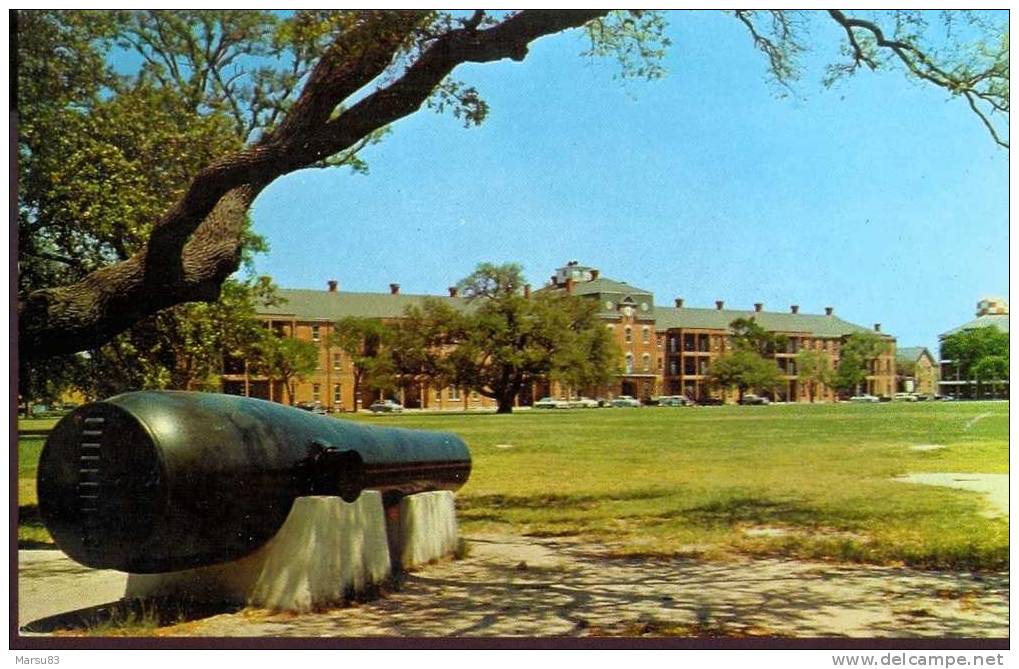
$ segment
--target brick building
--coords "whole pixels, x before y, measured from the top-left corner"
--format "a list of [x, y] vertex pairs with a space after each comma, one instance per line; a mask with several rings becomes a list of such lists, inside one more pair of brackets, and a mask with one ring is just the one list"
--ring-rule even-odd
[[[751, 318], [765, 329], [787, 336], [787, 347], [773, 356], [784, 373], [784, 383], [776, 389], [775, 401], [805, 401], [809, 395], [796, 374], [796, 354], [805, 348], [826, 352], [836, 366], [842, 341], [850, 333], [881, 331], [877, 324], [873, 330], [839, 319], [830, 307], [822, 314], [803, 314], [795, 304], [786, 312], [765, 311], [761, 303], [750, 310], [726, 309], [720, 300], [713, 308], [689, 308], [678, 298], [671, 307], [655, 306], [653, 293], [601, 275], [598, 269], [572, 262], [558, 269], [541, 291], [561, 291], [599, 302], [599, 314], [622, 352], [620, 372], [607, 387], [581, 389], [589, 396], [631, 395], [642, 399], [660, 395], [684, 394], [692, 398], [720, 397], [732, 402], [734, 396], [708, 386], [707, 369], [713, 360], [731, 350], [729, 323], [738, 318]], [[335, 321], [348, 315], [393, 320], [401, 318], [407, 306], [418, 305], [428, 296], [401, 294], [399, 284], [391, 284], [388, 293], [355, 293], [341, 291], [335, 281], [330, 281], [327, 290], [279, 290], [285, 303], [261, 310], [260, 317], [282, 334], [320, 343], [319, 370], [297, 385], [295, 401], [316, 403], [333, 410], [350, 411], [354, 405], [352, 368], [346, 354], [327, 345]], [[454, 388], [438, 388], [417, 384], [402, 388], [396, 396], [407, 406], [433, 409], [494, 407], [492, 400]], [[283, 383], [247, 373], [243, 361], [236, 361], [224, 376], [223, 391], [283, 401]], [[864, 390], [871, 394], [889, 396], [895, 392], [895, 339], [882, 333], [889, 344], [888, 350], [873, 362]], [[581, 391], [538, 384], [522, 392], [517, 404], [526, 405], [547, 394], [569, 396]], [[458, 309], [466, 304], [451, 287], [448, 296], [440, 297]], [[823, 388], [814, 394], [817, 399], [835, 399], [832, 390]], [[364, 407], [371, 397], [366, 394], [359, 405]]]
[[897, 383], [897, 391], [931, 396], [937, 393], [939, 373], [938, 365], [934, 357], [926, 347], [904, 347], [897, 349], [896, 360], [898, 370]]

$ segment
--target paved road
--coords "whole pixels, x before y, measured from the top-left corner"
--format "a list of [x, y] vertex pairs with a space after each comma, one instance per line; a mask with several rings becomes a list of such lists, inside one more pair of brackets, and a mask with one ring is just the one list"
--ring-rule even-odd
[[127, 574], [109, 570], [94, 570], [75, 563], [59, 550], [19, 550], [18, 613], [19, 627], [24, 627], [28, 623], [56, 615], [120, 600], [125, 591]]

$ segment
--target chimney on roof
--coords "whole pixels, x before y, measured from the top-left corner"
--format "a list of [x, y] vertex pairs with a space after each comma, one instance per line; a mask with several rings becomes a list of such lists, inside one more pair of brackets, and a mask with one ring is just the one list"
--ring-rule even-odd
[[525, 299], [529, 299], [531, 295], [531, 285], [529, 284], [524, 284], [523, 289], [523, 295]]
[[684, 303], [684, 299], [682, 298], [675, 298], [674, 303], [675, 301], [675, 307], [678, 308], [682, 308]]
[[722, 310], [724, 307], [724, 301], [722, 300], [716, 300], [715, 302], [717, 311], [718, 310]]
[[449, 288], [448, 286], [449, 297], [454, 298], [458, 297], [458, 288], [455, 286], [450, 286]]
[[874, 326], [874, 331], [877, 332], [881, 332], [881, 324], [879, 323], [875, 323]]
[[757, 312], [761, 312], [763, 308], [763, 303], [754, 303], [754, 311]]
[[825, 308], [825, 314], [828, 316], [832, 316], [834, 311], [833, 307], [829, 306]]
[[600, 270], [596, 269], [592, 269], [590, 272], [591, 279], [590, 280], [592, 281], [597, 280], [600, 274]]
[[338, 280], [329, 280], [327, 283], [329, 292], [337, 292], [338, 286]]
[[799, 305], [791, 305], [790, 308], [790, 313], [794, 314], [798, 314], [799, 312]]
[[399, 294], [400, 288], [400, 284], [398, 283], [391, 283], [389, 284], [390, 290], [391, 295], [395, 295]]

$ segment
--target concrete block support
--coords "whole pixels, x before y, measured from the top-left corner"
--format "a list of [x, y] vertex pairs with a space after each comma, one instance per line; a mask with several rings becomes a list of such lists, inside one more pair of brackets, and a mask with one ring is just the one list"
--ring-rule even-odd
[[402, 568], [409, 569], [426, 564], [431, 561], [452, 555], [457, 550], [458, 530], [455, 511], [454, 494], [448, 491], [435, 491], [408, 496], [400, 501], [396, 551]]
[[296, 500], [284, 525], [272, 539], [254, 553], [234, 562], [191, 570], [160, 574], [130, 574], [125, 597], [176, 597], [208, 602], [230, 602], [275, 610], [308, 611], [342, 603], [351, 593], [360, 593], [384, 580], [390, 573], [391, 565], [381, 493], [366, 490], [354, 503], [346, 503], [337, 497], [304, 497]]

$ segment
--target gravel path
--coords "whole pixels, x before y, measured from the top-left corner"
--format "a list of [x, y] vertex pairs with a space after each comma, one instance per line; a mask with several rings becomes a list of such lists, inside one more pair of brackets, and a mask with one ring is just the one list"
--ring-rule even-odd
[[[660, 635], [914, 637], [1006, 637], [1008, 633], [1008, 574], [976, 575], [771, 559], [706, 562], [693, 559], [607, 559], [607, 548], [563, 539], [542, 539], [505, 535], [470, 536], [470, 555], [462, 560], [435, 564], [408, 576], [398, 590], [367, 604], [297, 616], [249, 609], [211, 616], [160, 629], [160, 635], [217, 636], [513, 636]], [[66, 586], [66, 569], [56, 582], [27, 563], [21, 570], [22, 595], [36, 596], [51, 584]], [[77, 586], [103, 575], [78, 567]], [[31, 603], [22, 603], [18, 611], [33, 611]]]

